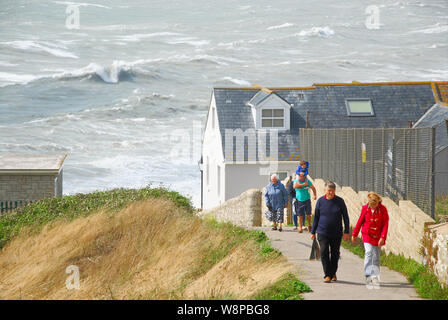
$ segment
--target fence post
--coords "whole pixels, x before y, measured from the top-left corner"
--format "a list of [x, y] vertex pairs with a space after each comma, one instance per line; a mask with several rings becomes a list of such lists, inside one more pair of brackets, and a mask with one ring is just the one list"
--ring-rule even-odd
[[381, 150], [382, 148], [381, 157], [382, 162], [381, 169], [381, 195], [385, 196], [385, 181], [386, 177], [385, 166], [385, 130], [383, 127], [382, 134], [382, 141]]
[[357, 151], [356, 144], [356, 129], [354, 129], [352, 130], [353, 134], [353, 139], [354, 153], [353, 151], [354, 159], [354, 168], [355, 176], [354, 174], [355, 179], [354, 184], [355, 191], [358, 192], [358, 181], [357, 158], [356, 149]]
[[430, 176], [431, 181], [430, 182], [430, 214], [433, 219], [435, 219], [435, 127], [432, 127], [430, 133], [430, 139], [431, 143], [430, 150], [431, 163]]
[[[376, 131], [375, 129], [370, 129], [370, 137], [371, 135], [370, 144], [370, 156], [371, 154], [370, 161], [370, 179], [371, 177], [370, 191], [375, 191], [376, 193], [375, 186], [375, 182], [374, 171], [375, 162], [374, 158], [375, 158], [374, 152], [375, 154], [374, 143], [374, 135]], [[366, 151], [368, 156], [369, 153]]]
[[358, 148], [361, 148], [361, 183], [360, 190], [366, 190], [365, 183], [365, 168], [366, 164], [362, 161], [362, 147], [361, 147], [364, 142], [364, 136], [365, 138], [364, 130], [366, 129], [362, 128], [361, 129], [361, 146], [359, 145], [358, 144]]
[[409, 135], [413, 134], [411, 129], [407, 129], [405, 130], [404, 141], [404, 151], [405, 149], [404, 156], [404, 176], [405, 174], [404, 180], [405, 186], [404, 190], [405, 190], [404, 200], [408, 200], [409, 186], [409, 151], [408, 144], [409, 140], [408, 133]]
[[346, 164], [347, 164], [346, 167], [347, 168], [345, 177], [346, 179], [347, 185], [350, 185], [350, 180], [348, 176], [348, 172], [350, 172], [349, 168], [350, 168], [349, 150], [349, 135], [350, 137], [349, 131], [350, 133], [349, 129], [346, 129]]

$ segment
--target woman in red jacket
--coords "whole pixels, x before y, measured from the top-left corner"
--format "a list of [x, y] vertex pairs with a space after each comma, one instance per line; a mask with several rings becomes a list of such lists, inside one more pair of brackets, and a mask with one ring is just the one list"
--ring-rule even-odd
[[385, 245], [387, 235], [389, 218], [387, 210], [385, 206], [381, 204], [382, 200], [378, 194], [374, 193], [368, 193], [368, 203], [362, 207], [361, 214], [355, 227], [352, 234], [352, 242], [355, 242], [361, 228], [361, 230], [365, 251], [364, 270], [366, 278], [366, 284], [369, 285], [371, 283], [375, 285], [379, 285], [379, 271], [381, 247]]

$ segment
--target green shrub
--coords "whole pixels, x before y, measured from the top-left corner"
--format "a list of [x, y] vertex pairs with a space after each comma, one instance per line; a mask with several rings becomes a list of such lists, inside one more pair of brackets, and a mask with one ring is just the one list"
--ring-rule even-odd
[[288, 273], [285, 277], [277, 282], [271, 286], [262, 290], [254, 295], [253, 299], [258, 300], [303, 300], [303, 298], [300, 294], [313, 291], [304, 283], [297, 278], [294, 274]]

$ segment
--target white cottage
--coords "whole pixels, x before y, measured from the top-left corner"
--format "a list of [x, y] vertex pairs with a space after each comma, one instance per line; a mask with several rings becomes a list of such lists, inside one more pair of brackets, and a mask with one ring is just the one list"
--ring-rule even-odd
[[261, 188], [268, 184], [270, 175], [277, 172], [282, 180], [295, 172], [299, 161], [299, 128], [309, 127], [316, 128], [355, 128], [408, 127], [411, 122], [415, 122], [423, 116], [427, 110], [440, 100], [438, 89], [447, 86], [447, 82], [398, 82], [364, 83], [355, 82], [349, 83], [315, 84], [309, 87], [283, 88], [213, 88], [202, 143], [202, 156], [200, 164], [202, 175], [202, 184], [201, 189], [203, 210], [217, 206], [251, 188]]

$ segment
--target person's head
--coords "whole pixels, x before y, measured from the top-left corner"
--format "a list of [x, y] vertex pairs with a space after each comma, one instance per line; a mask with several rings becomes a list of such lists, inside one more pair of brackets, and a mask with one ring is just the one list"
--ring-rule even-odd
[[302, 159], [299, 163], [302, 169], [306, 169], [307, 167], [307, 162], [303, 160]]
[[381, 196], [376, 193], [372, 192], [370, 193], [369, 193], [367, 197], [368, 199], [369, 207], [373, 209], [376, 209], [378, 205], [379, 204], [383, 201], [382, 200]]
[[270, 179], [272, 184], [275, 184], [273, 185], [277, 184], [278, 180], [278, 178], [277, 174], [272, 174]]
[[300, 172], [298, 176], [298, 178], [300, 181], [304, 181], [305, 179], [305, 174], [302, 172]]
[[326, 181], [324, 186], [324, 190], [326, 199], [330, 200], [334, 198], [335, 196], [335, 192], [336, 186], [334, 182], [330, 181]]

